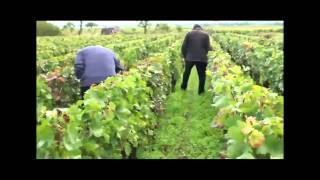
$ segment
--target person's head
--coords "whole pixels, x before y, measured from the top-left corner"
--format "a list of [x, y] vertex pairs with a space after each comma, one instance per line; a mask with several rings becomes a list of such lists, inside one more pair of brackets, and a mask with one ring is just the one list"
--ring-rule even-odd
[[202, 30], [202, 27], [200, 25], [196, 24], [193, 26], [193, 30]]

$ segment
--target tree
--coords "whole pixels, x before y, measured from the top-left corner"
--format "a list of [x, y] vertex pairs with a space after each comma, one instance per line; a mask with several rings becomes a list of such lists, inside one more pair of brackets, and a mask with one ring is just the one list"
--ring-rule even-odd
[[180, 26], [176, 26], [176, 28], [178, 32], [182, 32], [182, 27]]
[[72, 32], [74, 30], [75, 26], [73, 23], [69, 22], [67, 24], [63, 26], [63, 29], [68, 29]]
[[152, 24], [148, 23], [148, 21], [140, 21], [138, 25], [140, 27], [144, 28], [144, 34], [148, 33], [147, 32], [148, 25], [149, 26]]
[[82, 31], [82, 21], [80, 21], [80, 26], [79, 35], [81, 35]]
[[202, 28], [205, 28], [203, 29], [210, 27], [210, 24], [204, 24], [203, 23]]
[[90, 22], [88, 23], [84, 26], [91, 28], [99, 25], [95, 24], [97, 23]]
[[163, 32], [167, 32], [171, 29], [170, 28], [167, 24], [161, 23], [156, 25], [156, 29], [158, 29], [158, 30]]
[[37, 21], [37, 27], [36, 32], [37, 36], [53, 36], [60, 35], [61, 33], [60, 28], [50, 23], [48, 23], [45, 21]]

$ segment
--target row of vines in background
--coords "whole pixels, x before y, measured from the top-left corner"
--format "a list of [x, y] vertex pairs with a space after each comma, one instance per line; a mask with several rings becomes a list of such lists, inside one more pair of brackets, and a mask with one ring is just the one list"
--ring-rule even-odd
[[264, 87], [256, 85], [254, 81], [249, 76], [244, 74], [240, 67], [232, 62], [229, 54], [223, 51], [217, 42], [213, 42], [213, 46], [215, 50], [210, 56], [213, 60], [208, 67], [212, 73], [211, 85], [212, 87], [212, 93], [214, 93], [213, 106], [219, 109], [218, 114], [214, 117], [212, 126], [215, 128], [222, 128], [227, 130], [227, 149], [222, 154], [227, 158], [249, 159], [258, 158], [283, 158], [283, 97]]
[[[142, 52], [143, 47], [148, 45], [152, 46], [156, 43], [165, 40], [173, 40], [179, 36], [173, 35], [162, 35], [161, 37], [157, 36], [147, 36], [143, 38], [125, 41], [117, 42], [119, 43], [114, 43], [111, 41], [105, 40], [104, 36], [98, 37], [83, 37], [75, 39], [73, 42], [75, 44], [68, 53], [62, 53], [58, 55], [53, 55], [49, 53], [38, 47], [37, 50], [37, 73], [41, 74], [53, 71], [55, 67], [60, 66], [68, 66], [73, 65], [74, 61], [75, 55], [79, 50], [87, 46], [94, 45], [100, 45], [111, 49], [122, 55], [128, 54], [128, 52], [124, 50], [130, 47], [141, 47]], [[41, 38], [38, 39], [38, 46], [42, 45], [45, 50], [45, 47], [49, 48], [58, 49], [64, 49], [69, 45], [69, 41], [63, 42], [63, 41], [59, 44], [47, 45], [46, 40]], [[69, 39], [74, 38], [73, 36]], [[119, 38], [123, 36], [119, 36]]]
[[249, 41], [253, 41], [258, 43], [264, 46], [271, 47], [269, 46], [273, 46], [279, 49], [279, 50], [283, 50], [283, 42], [284, 34], [282, 33], [270, 33], [254, 35], [250, 35], [234, 33], [226, 32], [222, 32], [218, 34], [220, 35], [237, 37], [244, 40]]
[[252, 28], [250, 29], [241, 29], [243, 28], [235, 29], [230, 28], [224, 29], [209, 29], [208, 32], [211, 33], [225, 33], [225, 32], [229, 33], [233, 33], [246, 35], [250, 35], [254, 36], [263, 35], [272, 34], [283, 33], [283, 28], [281, 27], [277, 27], [279, 28], [275, 28], [257, 29]]
[[[112, 35], [108, 36], [102, 35], [97, 36], [91, 35], [74, 36], [64, 37], [63, 36], [59, 37], [37, 37], [37, 60], [45, 60], [53, 57], [65, 55], [69, 53], [74, 53], [80, 48], [85, 47], [91, 45], [98, 45], [96, 44], [105, 45], [118, 44], [137, 41], [146, 37], [146, 36], [142, 35], [124, 35], [118, 34], [116, 35]], [[152, 39], [160, 38], [167, 35], [162, 35], [156, 34], [158, 35], [147, 36]]]
[[215, 40], [221, 45], [222, 49], [230, 54], [234, 62], [242, 67], [244, 71], [248, 71], [251, 76], [257, 84], [262, 85], [271, 89], [278, 93], [283, 94], [284, 89], [283, 84], [283, 49], [280, 48], [281, 44], [275, 44], [271, 46], [268, 46], [248, 38], [236, 35], [228, 34], [222, 34], [218, 33], [213, 35], [214, 40]]

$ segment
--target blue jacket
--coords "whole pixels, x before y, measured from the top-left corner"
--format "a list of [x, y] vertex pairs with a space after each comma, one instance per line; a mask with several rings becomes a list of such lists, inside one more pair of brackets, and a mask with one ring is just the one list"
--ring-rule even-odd
[[115, 55], [110, 49], [105, 48], [101, 46], [89, 46], [82, 49], [77, 53], [75, 65], [75, 73], [77, 78], [80, 79], [80, 83], [81, 87], [84, 87], [99, 83], [102, 81], [104, 81], [107, 77], [112, 76], [116, 74], [116, 68], [123, 69]]

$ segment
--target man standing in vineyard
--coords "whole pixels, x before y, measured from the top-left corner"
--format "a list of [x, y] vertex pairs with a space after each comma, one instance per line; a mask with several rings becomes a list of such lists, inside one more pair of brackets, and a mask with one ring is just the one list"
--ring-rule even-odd
[[183, 76], [183, 81], [181, 85], [181, 88], [186, 91], [187, 87], [188, 81], [192, 67], [195, 65], [196, 66], [199, 78], [199, 83], [198, 94], [200, 94], [204, 92], [205, 81], [206, 75], [205, 73], [207, 64], [207, 54], [209, 50], [213, 50], [210, 44], [210, 39], [208, 34], [202, 31], [202, 30], [201, 26], [196, 24], [193, 28], [191, 32], [188, 32], [184, 40], [181, 51], [182, 51], [183, 58], [185, 59], [185, 70]]
[[119, 71], [124, 69], [120, 62], [116, 57], [114, 53], [109, 49], [105, 48], [101, 46], [89, 46], [82, 49], [77, 53], [75, 65], [75, 73], [77, 78], [80, 79], [80, 95], [82, 100], [85, 92], [89, 89], [92, 84], [98, 84], [102, 81], [104, 81], [107, 77], [112, 76], [119, 72]]

